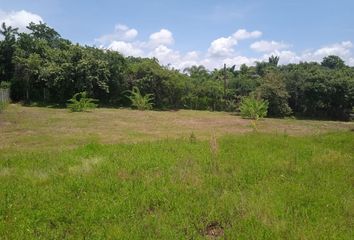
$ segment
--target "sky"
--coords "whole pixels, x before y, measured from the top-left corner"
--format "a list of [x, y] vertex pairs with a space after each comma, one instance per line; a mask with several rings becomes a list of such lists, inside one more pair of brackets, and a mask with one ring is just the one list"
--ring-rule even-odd
[[254, 65], [255, 61], [267, 60], [269, 56], [276, 55], [280, 57], [280, 64], [295, 63], [302, 61], [321, 61], [326, 55], [339, 55], [349, 66], [354, 66], [354, 53], [353, 49], [354, 37], [354, 0], [348, 0], [218, 0], [205, 0], [201, 1], [185, 0], [172, 1], [168, 0], [123, 1], [103, 0], [0, 0], [0, 21], [18, 28], [22, 31], [26, 31], [26, 26], [30, 22], [44, 22], [59, 32], [62, 37], [69, 39], [73, 42], [121, 52], [124, 56], [156, 57], [164, 65], [168, 65], [180, 69], [193, 65], [203, 65], [210, 69], [222, 67], [224, 63], [230, 66], [234, 65], [238, 68], [241, 64]]

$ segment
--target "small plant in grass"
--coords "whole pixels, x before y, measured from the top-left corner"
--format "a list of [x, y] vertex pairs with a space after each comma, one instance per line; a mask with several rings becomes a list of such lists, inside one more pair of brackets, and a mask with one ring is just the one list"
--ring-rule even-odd
[[257, 121], [267, 115], [268, 107], [268, 102], [264, 100], [260, 99], [256, 99], [256, 98], [252, 96], [248, 96], [250, 97], [243, 98], [241, 102], [240, 108], [241, 116], [244, 118], [248, 118], [253, 119], [251, 126], [254, 131], [257, 131]]
[[249, 97], [243, 98], [240, 107], [241, 116], [245, 118], [249, 118], [251, 119], [258, 120], [266, 116], [267, 114], [268, 106], [268, 102], [264, 100], [261, 99], [259, 100], [251, 96]]
[[8, 103], [9, 102], [4, 102], [0, 101], [0, 113], [7, 107]]
[[211, 155], [211, 170], [216, 172], [219, 171], [219, 165], [218, 158], [219, 146], [217, 140], [217, 139], [214, 132], [213, 132], [210, 139], [209, 144]]
[[127, 97], [131, 100], [132, 106], [132, 107], [136, 108], [139, 110], [148, 110], [152, 109], [153, 105], [152, 100], [153, 102], [153, 94], [150, 94], [142, 95], [138, 87], [132, 87], [134, 88], [130, 91], [127, 92], [131, 95]]
[[97, 107], [97, 104], [95, 103], [98, 100], [91, 98], [88, 97], [86, 92], [80, 92], [75, 94], [74, 95], [71, 99], [68, 100], [67, 108], [68, 108], [73, 112], [79, 112], [88, 111], [89, 109], [93, 109]]
[[[9, 99], [8, 101], [7, 97], [3, 98], [0, 92], [0, 112], [2, 112], [8, 105], [9, 103]], [[3, 89], [9, 89], [11, 85], [10, 82], [5, 81], [1, 81], [3, 82], [0, 82], [0, 90]]]
[[192, 132], [189, 138], [190, 143], [194, 143], [193, 144], [197, 142], [197, 139], [195, 134], [193, 133], [195, 132]]

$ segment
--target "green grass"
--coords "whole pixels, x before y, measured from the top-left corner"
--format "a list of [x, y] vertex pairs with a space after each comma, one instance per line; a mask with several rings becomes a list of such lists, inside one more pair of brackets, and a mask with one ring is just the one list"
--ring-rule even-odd
[[204, 239], [212, 236], [211, 225], [217, 226], [221, 238], [230, 239], [351, 239], [354, 234], [354, 190], [354, 139], [353, 132], [330, 133], [311, 136], [289, 136], [285, 134], [248, 134], [218, 137], [216, 141], [200, 140], [193, 144], [186, 140], [169, 140], [131, 144], [102, 144], [95, 142], [73, 149], [54, 150], [37, 148], [0, 152], [0, 239]]

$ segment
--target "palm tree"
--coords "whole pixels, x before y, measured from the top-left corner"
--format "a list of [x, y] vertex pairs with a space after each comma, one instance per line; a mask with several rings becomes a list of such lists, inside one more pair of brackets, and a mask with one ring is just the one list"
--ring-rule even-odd
[[273, 56], [269, 57], [269, 64], [274, 65], [272, 66], [277, 66], [279, 62], [279, 58], [280, 60], [279, 56], [275, 56], [271, 55]]
[[4, 36], [4, 41], [11, 41], [11, 42], [15, 40], [15, 37], [18, 33], [18, 28], [12, 28], [12, 26], [9, 26], [7, 27], [5, 22], [3, 22], [1, 26], [0, 33], [0, 34]]

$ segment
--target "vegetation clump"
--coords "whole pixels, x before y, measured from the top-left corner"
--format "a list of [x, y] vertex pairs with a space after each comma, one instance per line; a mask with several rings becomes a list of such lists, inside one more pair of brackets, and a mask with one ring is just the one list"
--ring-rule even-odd
[[130, 91], [126, 91], [132, 95], [128, 96], [128, 97], [130, 100], [133, 108], [144, 111], [145, 110], [151, 110], [153, 106], [153, 104], [152, 102], [154, 98], [153, 99], [153, 94], [150, 94], [142, 95], [138, 87], [132, 87], [134, 88]]
[[194, 132], [192, 132], [189, 137], [189, 142], [193, 144], [195, 144], [197, 142], [197, 138]]
[[7, 81], [1, 81], [0, 84], [0, 89], [10, 89], [11, 86], [11, 82]]
[[245, 118], [249, 118], [254, 120], [258, 120], [265, 117], [267, 115], [268, 107], [268, 101], [260, 99], [258, 99], [254, 98], [256, 97], [251, 96], [243, 98], [240, 106], [240, 110], [241, 116]]
[[97, 105], [95, 102], [98, 100], [91, 98], [90, 99], [87, 95], [87, 92], [81, 92], [74, 94], [74, 96], [70, 99], [68, 101], [67, 108], [68, 108], [73, 112], [80, 112], [87, 111], [91, 109], [93, 109], [97, 107]]
[[5, 91], [10, 89], [11, 83], [6, 81], [2, 81], [1, 83], [0, 81], [0, 112], [1, 112], [7, 107], [9, 103], [9, 100], [8, 93]]
[[6, 108], [8, 104], [7, 102], [0, 101], [0, 114], [3, 110], [4, 112], [5, 107]]

